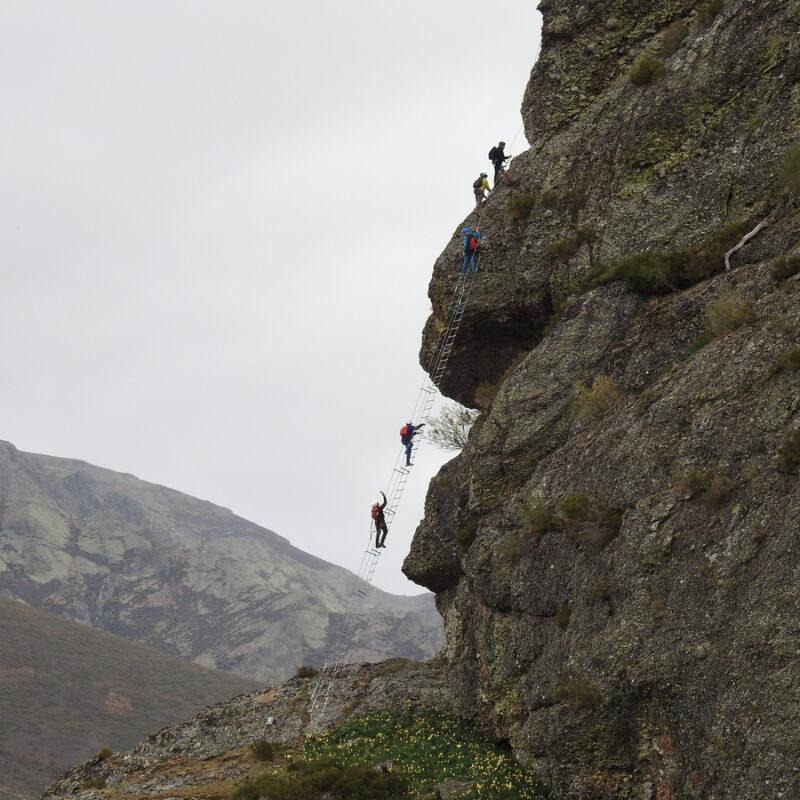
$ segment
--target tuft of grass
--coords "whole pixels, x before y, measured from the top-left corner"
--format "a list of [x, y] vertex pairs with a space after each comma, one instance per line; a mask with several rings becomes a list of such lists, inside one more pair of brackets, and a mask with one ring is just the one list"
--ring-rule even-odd
[[512, 192], [506, 207], [506, 218], [510, 221], [515, 222], [519, 222], [527, 220], [535, 206], [536, 200], [535, 196], [530, 194], [519, 192]]
[[690, 286], [724, 269], [724, 254], [741, 239], [750, 226], [747, 220], [720, 229], [700, 243], [681, 250], [667, 253], [657, 252], [638, 253], [601, 268], [591, 281], [590, 288], [623, 279], [631, 289], [645, 296], [662, 295]]
[[108, 759], [113, 756], [113, 751], [108, 747], [104, 747], [97, 753], [96, 760], [100, 762], [104, 761]]
[[592, 684], [579, 678], [570, 678], [562, 681], [550, 690], [549, 697], [550, 701], [555, 704], [564, 704], [579, 708], [587, 708], [599, 705], [602, 698], [599, 690]]
[[702, 470], [692, 469], [677, 476], [674, 483], [675, 488], [683, 492], [690, 494], [693, 499], [697, 498], [706, 505], [712, 507], [718, 507], [733, 487], [735, 483], [727, 476], [712, 470]]
[[552, 258], [563, 261], [568, 261], [575, 256], [584, 244], [590, 244], [596, 239], [596, 231], [590, 227], [582, 227], [577, 230], [576, 235], [569, 237], [565, 237], [556, 241], [545, 250], [545, 254]]
[[703, 27], [709, 26], [725, 6], [725, 0], [708, 0], [698, 9], [698, 20]]
[[262, 739], [254, 741], [250, 745], [250, 750], [255, 760], [261, 762], [271, 762], [278, 753], [280, 749], [273, 742]]
[[771, 267], [771, 274], [773, 279], [777, 284], [786, 280], [800, 273], [800, 254], [795, 256], [781, 257], [774, 260]]
[[523, 547], [522, 538], [518, 533], [514, 532], [504, 537], [500, 543], [497, 550], [500, 559], [506, 567], [513, 570], [520, 562], [523, 552]]
[[401, 775], [391, 772], [378, 771], [369, 766], [348, 764], [329, 758], [312, 761], [302, 760], [289, 764], [284, 773], [266, 773], [254, 778], [250, 778], [238, 787], [233, 796], [234, 800], [318, 800], [323, 794], [336, 800], [391, 800], [411, 797], [407, 780]]
[[773, 364], [770, 369], [770, 374], [774, 375], [783, 371], [794, 370], [800, 370], [800, 346], [795, 346], [784, 351]]
[[106, 778], [101, 777], [95, 777], [87, 780], [82, 784], [82, 788], [87, 789], [105, 789], [107, 784]]
[[636, 86], [645, 86], [651, 84], [665, 73], [664, 66], [662, 61], [649, 54], [645, 53], [636, 59], [629, 74], [629, 78], [632, 84]]
[[669, 57], [678, 51], [682, 45], [688, 34], [689, 30], [688, 24], [683, 20], [678, 19], [671, 23], [662, 33], [662, 49], [665, 56]]
[[789, 474], [796, 474], [800, 465], [800, 428], [796, 428], [791, 430], [786, 431], [778, 448], [777, 452], [779, 469], [783, 472]]
[[559, 197], [557, 192], [552, 189], [546, 189], [541, 192], [539, 196], [539, 202], [543, 208], [553, 210], [559, 205]]
[[463, 525], [457, 532], [455, 538], [457, 545], [462, 552], [468, 551], [476, 537], [479, 523], [479, 519], [472, 519]]
[[524, 537], [529, 538], [537, 538], [553, 528], [555, 524], [555, 517], [545, 506], [539, 503], [531, 503], [525, 500], [521, 500], [518, 507], [518, 512], [520, 519], [525, 527]]
[[788, 150], [784, 158], [784, 162], [781, 177], [783, 188], [792, 193], [800, 192], [800, 144], [796, 144]]
[[612, 508], [605, 498], [580, 494], [563, 496], [560, 505], [562, 529], [577, 542], [602, 549], [616, 537], [621, 526], [622, 518], [620, 512]]
[[575, 386], [575, 394], [574, 405], [576, 417], [581, 422], [590, 422], [607, 415], [617, 407], [620, 401], [620, 393], [612, 378], [605, 376], [599, 376], [594, 379], [591, 388], [582, 382], [578, 382]]
[[751, 301], [732, 291], [724, 291], [716, 299], [707, 305], [704, 312], [705, 318], [705, 328], [708, 335], [713, 338], [723, 336], [746, 325], [752, 324], [755, 320], [755, 311]]
[[302, 679], [310, 679], [314, 677], [318, 674], [318, 670], [312, 666], [308, 665], [302, 665], [297, 669], [295, 677]]

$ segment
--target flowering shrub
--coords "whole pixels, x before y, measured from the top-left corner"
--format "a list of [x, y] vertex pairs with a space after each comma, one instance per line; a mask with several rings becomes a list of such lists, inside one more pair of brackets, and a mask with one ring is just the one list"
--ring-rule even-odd
[[305, 758], [312, 762], [316, 760], [333, 759], [342, 764], [373, 765], [384, 762], [391, 763], [393, 772], [404, 777], [408, 784], [413, 798], [420, 798], [433, 792], [436, 786], [446, 781], [458, 781], [466, 786], [458, 800], [498, 800], [505, 797], [526, 800], [544, 797], [544, 791], [531, 774], [507, 752], [499, 748], [478, 732], [455, 718], [437, 711], [409, 709], [402, 712], [376, 712], [359, 717], [319, 736], [309, 738], [305, 745]]

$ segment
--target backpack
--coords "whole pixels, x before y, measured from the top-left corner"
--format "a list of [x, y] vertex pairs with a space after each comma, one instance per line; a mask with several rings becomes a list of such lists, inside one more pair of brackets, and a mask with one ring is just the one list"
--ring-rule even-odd
[[406, 437], [411, 433], [410, 426], [406, 424], [401, 427], [400, 432], [400, 436], [402, 437]]
[[488, 158], [490, 161], [494, 161], [495, 159], [499, 157], [498, 152], [497, 146], [493, 146], [495, 147], [492, 147], [488, 154]]
[[474, 236], [470, 236], [468, 242], [468, 251], [473, 253], [477, 250], [478, 246], [478, 239]]
[[483, 183], [484, 179], [482, 178], [478, 178], [478, 179], [474, 181], [473, 186], [474, 189], [480, 189], [483, 187]]
[[371, 515], [373, 520], [377, 521], [380, 514], [380, 507], [378, 503], [373, 503], [371, 510]]

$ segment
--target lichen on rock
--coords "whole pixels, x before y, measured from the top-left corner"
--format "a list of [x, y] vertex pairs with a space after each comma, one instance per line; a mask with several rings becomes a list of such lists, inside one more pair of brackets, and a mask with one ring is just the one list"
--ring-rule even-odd
[[[799, 253], [800, 211], [796, 190], [781, 176], [787, 151], [800, 139], [800, 2], [730, 0], [712, 7], [676, 0], [641, 2], [545, 0], [543, 49], [526, 91], [522, 112], [531, 146], [511, 167], [512, 182], [497, 187], [481, 219], [487, 247], [442, 388], [445, 395], [482, 410], [465, 449], [431, 483], [423, 519], [403, 569], [409, 577], [435, 591], [446, 626], [449, 689], [458, 712], [483, 724], [569, 797], [761, 797], [768, 779], [770, 796], [794, 797], [800, 760], [797, 626], [800, 503], [797, 472], [781, 468], [800, 422], [799, 374], [788, 355], [800, 336], [800, 282], [796, 274], [779, 283], [771, 274], [773, 260]], [[679, 281], [662, 285], [653, 297], [637, 283], [596, 279], [622, 260], [648, 251], [665, 256], [642, 261], [644, 270], [693, 254]], [[455, 276], [458, 242], [452, 239], [435, 265], [429, 292], [434, 310], [423, 335], [422, 365], [435, 349]], [[664, 66], [646, 85], [630, 80], [631, 67], [645, 53]], [[769, 223], [732, 256], [732, 272], [724, 273], [724, 251], [762, 219]], [[599, 378], [614, 402], [595, 402], [586, 394]]]

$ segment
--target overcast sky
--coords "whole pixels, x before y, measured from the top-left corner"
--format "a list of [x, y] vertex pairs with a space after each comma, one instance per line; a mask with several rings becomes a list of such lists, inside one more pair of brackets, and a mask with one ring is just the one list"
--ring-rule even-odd
[[[489, 165], [485, 153], [500, 137], [510, 142], [520, 123], [519, 104], [540, 44], [535, 0], [403, 0], [297, 0], [291, 3], [268, 0], [0, 0], [0, 270], [0, 333], [5, 381], [0, 400], [0, 436], [24, 450], [82, 459], [211, 500], [288, 538], [298, 547], [351, 569], [359, 567], [374, 494], [387, 483], [399, 444], [398, 435], [424, 377], [416, 362], [421, 330], [430, 308], [426, 292], [433, 262], [472, 203], [471, 181]], [[426, 483], [448, 456], [428, 446], [421, 454], [376, 577], [377, 586], [404, 594], [422, 591], [399, 572], [423, 506]], [[512, 152], [526, 147], [522, 134]]]

